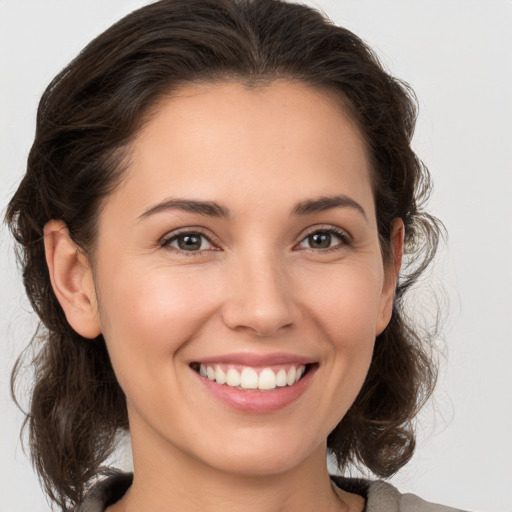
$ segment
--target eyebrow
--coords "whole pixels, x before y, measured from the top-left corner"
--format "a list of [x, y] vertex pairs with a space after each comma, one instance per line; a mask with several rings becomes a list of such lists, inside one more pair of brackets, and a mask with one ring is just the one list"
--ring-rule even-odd
[[368, 220], [365, 210], [360, 204], [351, 198], [345, 195], [338, 195], [334, 196], [324, 196], [317, 199], [300, 202], [292, 212], [296, 215], [308, 215], [308, 214], [324, 212], [336, 208], [351, 208], [361, 213], [365, 220]]
[[[209, 201], [169, 198], [151, 207], [139, 216], [139, 220], [164, 211], [176, 209], [181, 211], [219, 218], [230, 218], [230, 213], [228, 208], [213, 201]], [[336, 208], [352, 208], [359, 212], [367, 221], [367, 216], [365, 211], [361, 205], [351, 198], [345, 195], [337, 195], [335, 196], [325, 196], [315, 199], [299, 202], [293, 210], [292, 214], [300, 216], [324, 212]]]
[[167, 199], [151, 207], [139, 216], [139, 220], [140, 220], [154, 214], [169, 210], [176, 209], [187, 212], [210, 216], [213, 217], [228, 218], [230, 214], [228, 209], [212, 201], [206, 201], [183, 199], [174, 199]]

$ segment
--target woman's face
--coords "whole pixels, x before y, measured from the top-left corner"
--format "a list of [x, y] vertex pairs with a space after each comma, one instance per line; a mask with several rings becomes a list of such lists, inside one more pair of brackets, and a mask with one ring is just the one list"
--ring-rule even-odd
[[119, 382], [126, 395], [135, 460], [138, 453], [150, 454], [153, 465], [171, 456], [226, 471], [248, 474], [279, 473], [318, 455], [324, 456], [326, 438], [353, 403], [367, 374], [375, 339], [389, 321], [394, 288], [394, 270], [385, 270], [380, 252], [368, 158], [358, 130], [339, 103], [327, 93], [298, 83], [282, 81], [252, 89], [237, 83], [187, 86], [162, 103], [132, 145], [126, 178], [106, 202], [100, 214], [94, 277], [99, 312], [97, 317]]

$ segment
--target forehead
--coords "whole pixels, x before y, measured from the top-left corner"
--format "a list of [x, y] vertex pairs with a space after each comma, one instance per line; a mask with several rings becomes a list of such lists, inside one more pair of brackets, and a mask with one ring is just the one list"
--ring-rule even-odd
[[252, 88], [238, 82], [187, 85], [162, 100], [153, 108], [148, 120], [132, 144], [127, 175], [119, 191], [130, 204], [144, 208], [149, 202], [161, 200], [162, 195], [185, 196], [208, 200], [212, 199], [242, 205], [259, 197], [262, 204], [266, 197], [273, 197], [281, 203], [337, 193], [356, 195], [359, 201], [372, 201], [369, 162], [365, 145], [356, 125], [340, 98], [333, 93], [300, 83], [283, 80]]

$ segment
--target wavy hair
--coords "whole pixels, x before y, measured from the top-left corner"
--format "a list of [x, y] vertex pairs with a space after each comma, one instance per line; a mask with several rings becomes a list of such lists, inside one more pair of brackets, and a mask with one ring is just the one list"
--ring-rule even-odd
[[[160, 99], [186, 84], [237, 80], [249, 85], [288, 79], [336, 92], [363, 134], [372, 162], [372, 181], [383, 259], [389, 260], [390, 227], [397, 216], [404, 221], [406, 262], [399, 278], [391, 321], [377, 340], [367, 379], [352, 407], [328, 437], [328, 446], [343, 471], [353, 463], [383, 477], [391, 476], [411, 458], [415, 443], [412, 420], [432, 391], [436, 375], [429, 336], [408, 321], [404, 311], [404, 295], [428, 266], [435, 253], [441, 231], [440, 223], [422, 210], [430, 189], [429, 172], [410, 148], [417, 113], [414, 95], [407, 85], [387, 74], [370, 48], [361, 39], [312, 8], [279, 0], [160, 0], [131, 13], [93, 40], [49, 85], [39, 103], [35, 136], [24, 176], [8, 207], [6, 219], [16, 240], [27, 294], [42, 324], [32, 343], [36, 350], [30, 365], [34, 372], [30, 410], [26, 417], [32, 460], [49, 497], [63, 509], [80, 501], [92, 479], [105, 470], [101, 466], [114, 448], [117, 435], [128, 429], [125, 397], [116, 380], [102, 336], [87, 341], [71, 329], [51, 287], [44, 251], [43, 228], [51, 218], [65, 221], [73, 241], [93, 259], [98, 214], [101, 204], [122, 180], [128, 147]], [[23, 360], [21, 356], [12, 374], [13, 393]]]

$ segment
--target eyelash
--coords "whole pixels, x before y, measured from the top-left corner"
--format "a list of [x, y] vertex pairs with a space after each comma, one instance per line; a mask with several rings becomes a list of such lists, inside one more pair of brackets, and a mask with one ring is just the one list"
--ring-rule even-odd
[[326, 228], [318, 227], [307, 233], [295, 247], [299, 246], [310, 237], [316, 234], [323, 233], [321, 234], [333, 235], [340, 240], [340, 243], [328, 248], [315, 249], [310, 247], [304, 249], [317, 253], [319, 252], [324, 253], [339, 250], [343, 247], [351, 246], [351, 240], [349, 235], [343, 230], [331, 226]]
[[[214, 250], [216, 251], [220, 250], [217, 246], [205, 232], [200, 229], [195, 229], [191, 230], [185, 230], [165, 236], [159, 242], [160, 248], [167, 248], [179, 254], [192, 257], [201, 255], [206, 251]], [[330, 247], [317, 249], [309, 247], [303, 249], [319, 253], [323, 253], [340, 250], [340, 247], [346, 247], [351, 245], [351, 240], [349, 235], [344, 231], [340, 229], [332, 227], [317, 227], [304, 235], [298, 244], [294, 245], [294, 249], [298, 247], [311, 236], [321, 233], [329, 235], [333, 235], [340, 240], [340, 243]], [[197, 236], [205, 240], [215, 248], [212, 249], [202, 249], [195, 251], [189, 251], [170, 246], [170, 244], [185, 235], [192, 236]]]
[[205, 234], [205, 232], [200, 229], [193, 229], [191, 230], [185, 230], [170, 234], [165, 236], [160, 240], [159, 245], [162, 248], [167, 248], [181, 255], [190, 256], [195, 256], [202, 255], [205, 251], [212, 250], [219, 250], [218, 248], [210, 249], [204, 249], [196, 251], [188, 251], [177, 248], [170, 245], [172, 242], [177, 240], [181, 237], [186, 235], [191, 236], [196, 236], [206, 240], [213, 246], [216, 247], [216, 244], [212, 241], [210, 237]]

